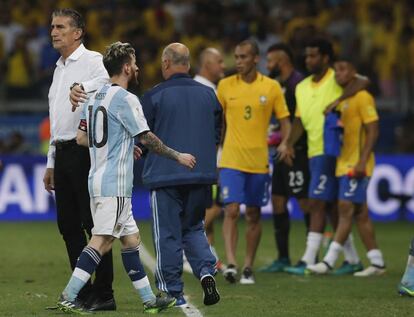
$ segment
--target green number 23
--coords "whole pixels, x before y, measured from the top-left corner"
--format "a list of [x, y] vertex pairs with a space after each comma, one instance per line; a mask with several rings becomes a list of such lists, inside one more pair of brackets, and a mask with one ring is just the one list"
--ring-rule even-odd
[[251, 119], [252, 115], [252, 107], [250, 105], [246, 105], [244, 109], [245, 109], [244, 118], [246, 120], [247, 120]]

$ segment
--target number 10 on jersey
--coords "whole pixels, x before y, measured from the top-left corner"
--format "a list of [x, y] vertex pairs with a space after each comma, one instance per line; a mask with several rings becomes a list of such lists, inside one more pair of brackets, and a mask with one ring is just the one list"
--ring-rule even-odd
[[[97, 108], [93, 114], [93, 105], [88, 105], [89, 124], [88, 131], [89, 147], [92, 147], [93, 145], [98, 148], [105, 146], [107, 142], [108, 136], [108, 118], [106, 109], [102, 106], [97, 107]], [[98, 142], [96, 139], [96, 132], [98, 113], [100, 112], [102, 113], [101, 118], [102, 116], [102, 124], [99, 124], [100, 128], [102, 128], [102, 139]]]

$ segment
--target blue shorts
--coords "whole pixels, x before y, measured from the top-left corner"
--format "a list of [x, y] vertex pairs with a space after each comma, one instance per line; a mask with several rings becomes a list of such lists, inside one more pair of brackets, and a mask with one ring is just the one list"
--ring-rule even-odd
[[221, 196], [224, 204], [235, 203], [245, 204], [248, 206], [265, 206], [269, 200], [269, 190], [270, 178], [269, 174], [257, 174], [244, 172], [233, 169], [225, 168], [221, 169], [219, 178], [220, 180]]
[[339, 182], [339, 200], [352, 201], [350, 202], [361, 204], [366, 202], [367, 193], [367, 189], [369, 181], [369, 177], [362, 178], [356, 179], [358, 178], [351, 178], [347, 176], [343, 176], [338, 178]]
[[325, 155], [321, 155], [310, 158], [309, 166], [311, 177], [309, 189], [309, 198], [311, 198], [326, 201], [333, 201], [337, 199], [337, 180], [335, 176], [336, 161], [336, 157]]

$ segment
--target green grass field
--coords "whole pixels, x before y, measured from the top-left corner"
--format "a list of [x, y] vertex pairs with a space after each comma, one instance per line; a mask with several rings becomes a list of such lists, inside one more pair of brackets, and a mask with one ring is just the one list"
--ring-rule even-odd
[[[228, 285], [221, 276], [216, 277], [221, 297], [220, 304], [206, 308], [202, 303], [202, 291], [198, 281], [190, 274], [184, 273], [185, 291], [191, 301], [205, 316], [389, 316], [414, 316], [414, 299], [402, 298], [397, 295], [396, 288], [406, 264], [408, 246], [413, 233], [413, 225], [408, 223], [393, 223], [389, 224], [376, 224], [377, 237], [387, 263], [387, 275], [364, 279], [352, 277], [315, 276], [299, 277], [282, 274], [256, 273], [256, 285]], [[63, 316], [61, 312], [44, 310], [46, 306], [53, 305], [71, 275], [63, 242], [54, 223], [38, 223], [0, 223], [0, 316]], [[119, 243], [115, 245], [115, 281], [114, 286], [118, 309], [117, 313], [99, 313], [98, 316], [142, 316], [142, 305], [122, 267], [119, 251]], [[272, 260], [275, 255], [271, 221], [264, 221], [262, 240], [257, 255], [256, 268]], [[304, 227], [302, 223], [294, 223], [291, 232], [291, 255], [294, 262], [300, 257], [303, 251], [305, 239]], [[144, 243], [152, 253], [150, 223], [139, 223]], [[244, 252], [244, 223], [240, 221], [240, 242], [238, 255], [241, 263]], [[185, 316], [179, 308], [161, 313], [166, 316]], [[367, 264], [365, 253], [357, 237], [357, 246], [363, 262]], [[216, 239], [220, 243], [221, 223], [216, 226]], [[217, 242], [218, 253], [223, 254], [223, 247]]]

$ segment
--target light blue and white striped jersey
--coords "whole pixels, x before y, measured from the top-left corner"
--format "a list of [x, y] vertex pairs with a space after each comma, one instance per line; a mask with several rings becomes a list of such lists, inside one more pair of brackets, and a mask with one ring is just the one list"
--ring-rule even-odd
[[107, 84], [99, 90], [84, 104], [81, 116], [81, 120], [86, 121], [90, 156], [91, 160], [91, 167], [89, 173], [88, 184], [90, 197], [132, 197], [133, 175], [133, 157], [134, 137], [141, 133], [149, 130], [141, 105], [137, 97], [121, 87], [116, 85]]

